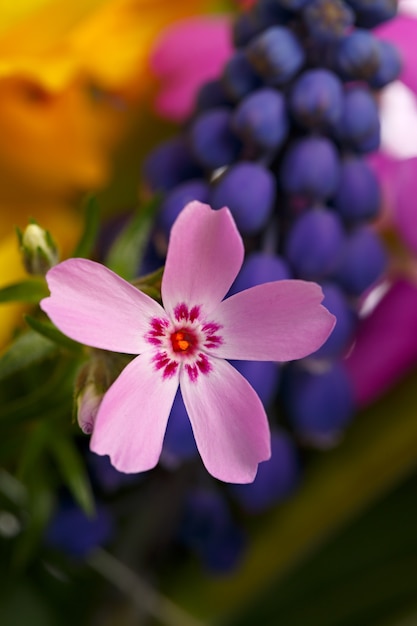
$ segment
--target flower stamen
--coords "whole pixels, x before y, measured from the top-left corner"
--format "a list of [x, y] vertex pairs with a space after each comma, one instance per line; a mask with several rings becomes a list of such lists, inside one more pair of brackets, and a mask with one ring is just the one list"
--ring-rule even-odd
[[171, 336], [171, 341], [174, 352], [184, 352], [194, 345], [195, 341], [193, 336], [189, 333], [183, 330], [175, 331]]

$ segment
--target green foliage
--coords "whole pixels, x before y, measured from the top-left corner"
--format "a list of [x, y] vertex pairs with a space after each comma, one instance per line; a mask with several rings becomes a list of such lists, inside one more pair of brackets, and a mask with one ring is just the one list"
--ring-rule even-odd
[[15, 302], [19, 302], [38, 303], [40, 300], [48, 295], [48, 290], [44, 279], [32, 278], [12, 284], [6, 286], [0, 289], [0, 303]]
[[267, 626], [274, 626], [278, 622], [295, 626], [359, 626], [391, 626], [398, 625], [399, 618], [417, 607], [417, 507], [410, 505], [417, 491], [417, 476], [414, 475], [358, 518], [325, 544], [322, 549], [307, 558], [279, 584], [271, 584], [253, 606], [235, 620], [228, 622], [234, 626], [252, 626], [255, 622]]
[[52, 341], [58, 346], [73, 353], [80, 354], [82, 350], [82, 346], [59, 331], [53, 324], [48, 321], [42, 321], [26, 314], [25, 319], [28, 325], [35, 331], [45, 338]]
[[84, 207], [85, 215], [85, 221], [83, 233], [72, 255], [74, 257], [88, 258], [92, 254], [97, 238], [100, 222], [99, 224], [100, 210], [96, 196], [87, 196]]
[[56, 353], [57, 347], [53, 341], [39, 334], [35, 330], [31, 330], [20, 335], [0, 357], [0, 382], [29, 366], [43, 361]]
[[115, 272], [127, 280], [131, 280], [136, 277], [139, 269], [140, 261], [143, 257], [153, 223], [153, 219], [160, 201], [159, 197], [155, 195], [147, 204], [143, 205], [128, 223], [115, 240], [108, 254], [106, 261], [106, 265]]
[[94, 502], [90, 484], [84, 463], [73, 441], [69, 437], [60, 433], [56, 433], [48, 439], [48, 446], [56, 461], [59, 470], [65, 483], [70, 490], [75, 500], [86, 513], [88, 515], [94, 514]]

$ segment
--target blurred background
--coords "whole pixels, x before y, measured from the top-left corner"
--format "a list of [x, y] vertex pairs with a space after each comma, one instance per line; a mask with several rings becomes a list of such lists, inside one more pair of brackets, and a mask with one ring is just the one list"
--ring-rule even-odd
[[[91, 626], [273, 626], [417, 626], [417, 98], [417, 0], [72, 0], [18, 0], [0, 7], [0, 625], [64, 626], [74, 623]], [[175, 399], [158, 467], [142, 474], [121, 474], [108, 460], [89, 451], [88, 425], [105, 391], [127, 362], [125, 356], [89, 350], [60, 334], [40, 311], [39, 300], [48, 294], [44, 273], [59, 260], [75, 256], [96, 259], [157, 297], [170, 229], [183, 207], [192, 199], [230, 209], [245, 243], [245, 262], [230, 294], [267, 281], [295, 278], [317, 281], [338, 324], [325, 345], [308, 358], [287, 364], [234, 361], [266, 406], [272, 434], [272, 455], [249, 486], [224, 484], [209, 475], [200, 461], [181, 396]]]

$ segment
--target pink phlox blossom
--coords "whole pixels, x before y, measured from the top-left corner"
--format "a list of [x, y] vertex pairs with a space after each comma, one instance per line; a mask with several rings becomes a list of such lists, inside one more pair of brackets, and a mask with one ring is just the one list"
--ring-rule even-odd
[[285, 361], [302, 358], [318, 349], [328, 337], [335, 323], [334, 317], [321, 305], [323, 294], [318, 284], [295, 280], [285, 280], [259, 285], [224, 299], [243, 263], [244, 253], [243, 243], [228, 208], [215, 211], [200, 202], [191, 202], [183, 210], [172, 228], [161, 289], [163, 306], [102, 265], [87, 259], [69, 259], [52, 268], [47, 275], [51, 296], [41, 301], [41, 307], [61, 331], [79, 342], [101, 349], [139, 355], [130, 362], [106, 393], [98, 411], [91, 440], [91, 450], [101, 455], [109, 455], [114, 466], [122, 472], [141, 472], [154, 467], [159, 459], [169, 414], [179, 385], [203, 463], [212, 475], [223, 481], [241, 483], [253, 481], [258, 464], [270, 457], [270, 431], [264, 407], [248, 381], [229, 363], [227, 359]]

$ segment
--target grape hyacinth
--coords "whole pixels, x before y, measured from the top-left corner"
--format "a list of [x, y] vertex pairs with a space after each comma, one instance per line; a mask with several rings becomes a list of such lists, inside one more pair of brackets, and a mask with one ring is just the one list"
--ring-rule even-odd
[[[236, 50], [219, 77], [201, 89], [194, 112], [177, 139], [157, 148], [149, 157], [142, 175], [149, 191], [166, 191], [161, 207], [159, 235], [168, 236], [167, 228], [181, 209], [179, 200], [184, 189], [194, 191], [197, 198], [217, 208], [228, 205], [246, 245], [246, 260], [236, 280], [236, 291], [272, 280], [291, 278], [319, 281], [324, 291], [326, 307], [337, 316], [336, 328], [325, 344], [309, 358], [256, 375], [257, 362], [243, 375], [252, 381], [262, 381], [258, 393], [272, 409], [269, 415], [272, 427], [286, 443], [290, 435], [295, 446], [334, 446], [354, 416], [356, 405], [351, 386], [341, 362], [353, 344], [362, 299], [383, 275], [388, 260], [382, 243], [370, 223], [378, 214], [381, 200], [378, 180], [367, 163], [367, 154], [378, 149], [381, 136], [376, 91], [397, 78], [401, 70], [401, 60], [393, 45], [378, 39], [370, 29], [396, 16], [397, 2], [389, 0], [260, 0], [237, 18], [231, 32]], [[280, 499], [294, 487], [302, 464], [295, 463], [296, 453], [278, 452], [283, 458], [267, 462], [253, 485], [232, 491], [243, 507], [259, 511]]]

